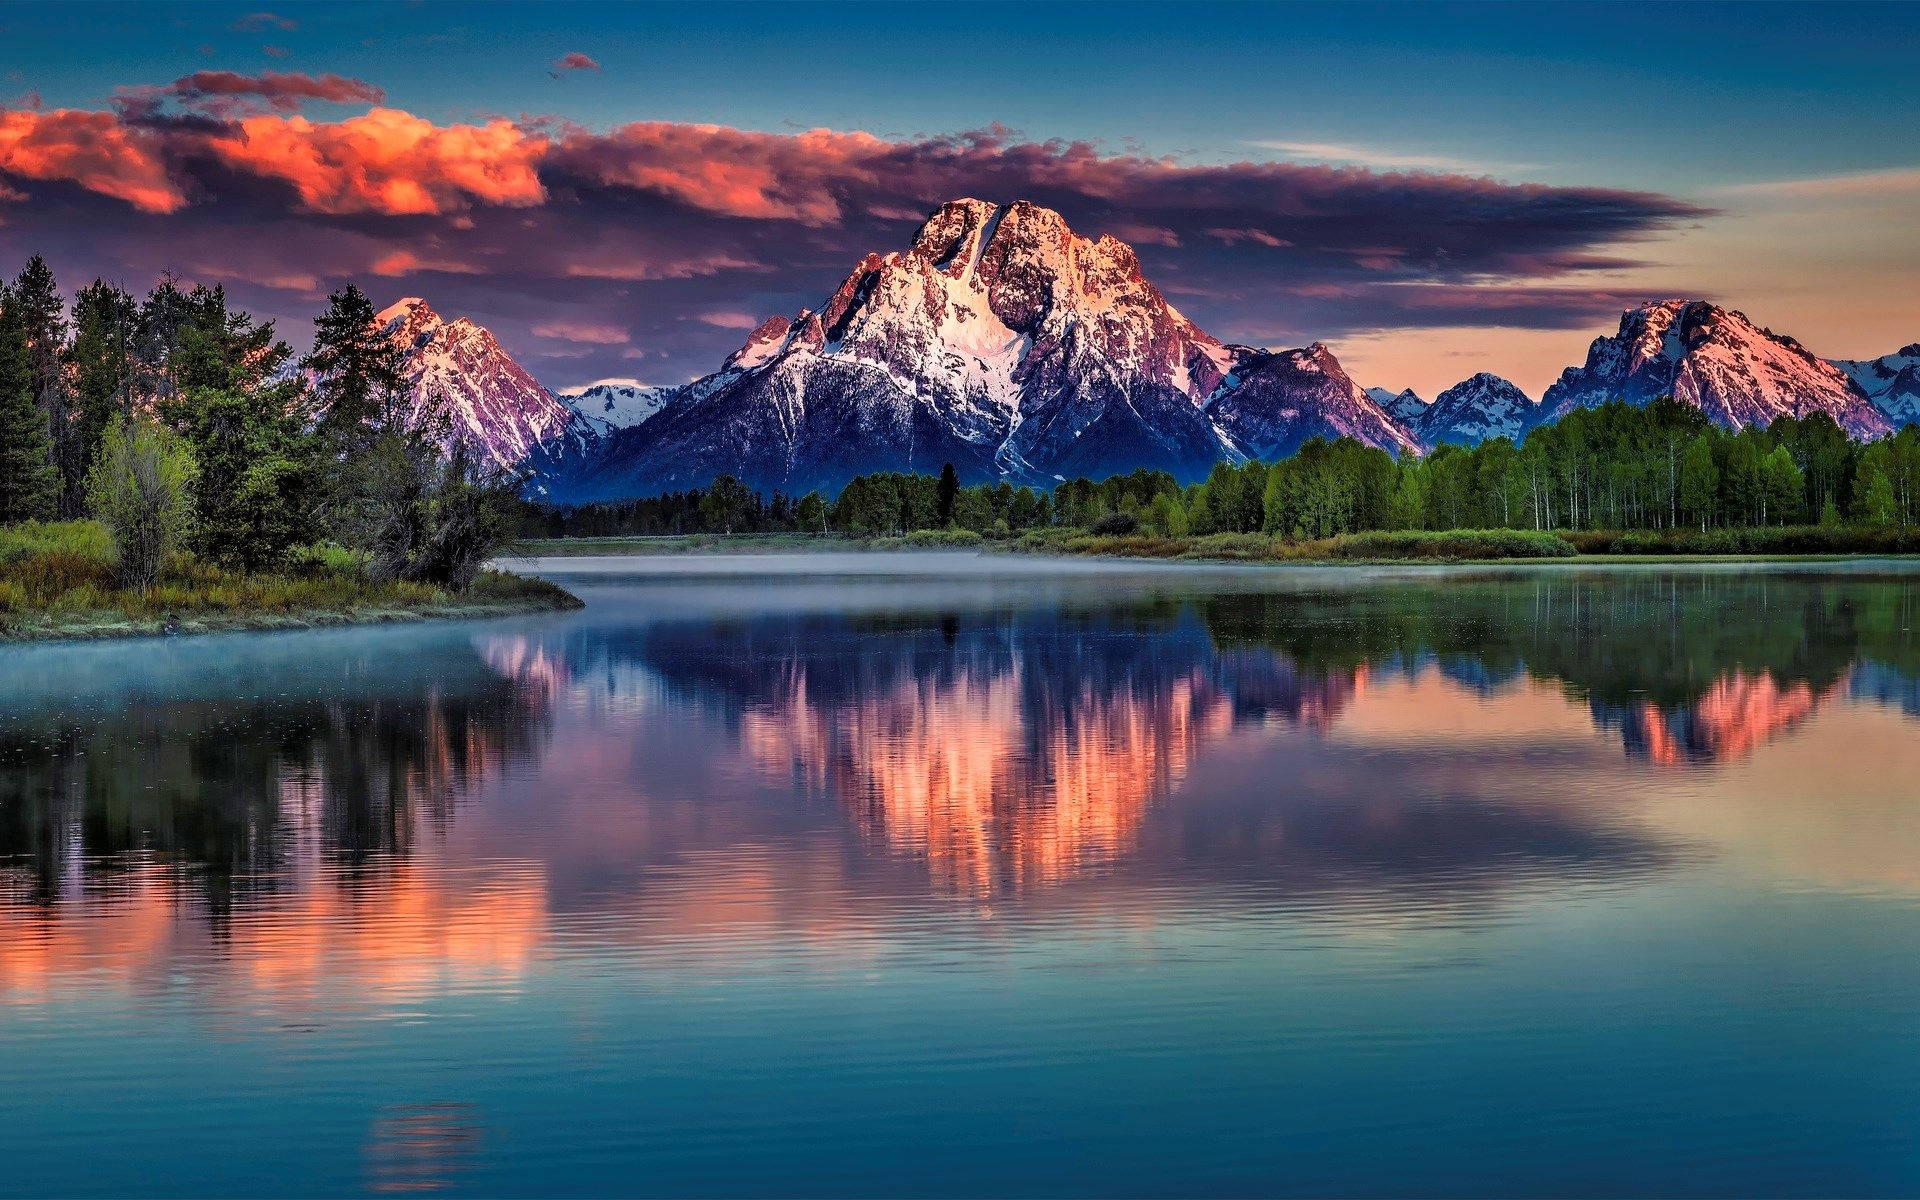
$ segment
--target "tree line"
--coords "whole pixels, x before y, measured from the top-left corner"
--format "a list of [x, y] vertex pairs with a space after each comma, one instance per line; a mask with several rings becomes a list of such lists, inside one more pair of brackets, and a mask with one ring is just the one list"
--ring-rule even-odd
[[854, 478], [832, 500], [819, 493], [763, 496], [724, 475], [709, 488], [547, 515], [549, 533], [650, 534], [792, 531], [873, 536], [955, 527], [991, 536], [1055, 526], [1178, 537], [1240, 531], [1313, 539], [1366, 531], [1502, 528], [1542, 530], [1699, 530], [1809, 524], [1912, 526], [1920, 522], [1920, 431], [1911, 426], [1878, 441], [1856, 444], [1824, 413], [1731, 431], [1714, 424], [1692, 406], [1662, 397], [1642, 407], [1619, 402], [1574, 412], [1516, 442], [1503, 436], [1470, 448], [1446, 445], [1425, 456], [1395, 457], [1351, 439], [1309, 441], [1288, 460], [1217, 464], [1205, 480], [1184, 487], [1165, 471], [1141, 470], [1099, 481], [1073, 478], [1048, 491], [1005, 483], [959, 486], [950, 466], [939, 476], [882, 472]]
[[80, 289], [69, 312], [46, 262], [36, 255], [12, 281], [0, 281], [0, 524], [94, 516], [113, 534], [125, 585], [151, 587], [163, 560], [177, 548], [223, 567], [248, 571], [275, 570], [295, 548], [326, 540], [363, 555], [374, 576], [463, 588], [508, 532], [516, 481], [488, 468], [450, 430], [441, 402], [412, 396], [402, 352], [376, 327], [372, 303], [353, 286], [334, 293], [315, 323], [313, 351], [298, 359], [273, 326], [230, 304], [224, 289], [163, 278], [142, 299], [103, 279]]

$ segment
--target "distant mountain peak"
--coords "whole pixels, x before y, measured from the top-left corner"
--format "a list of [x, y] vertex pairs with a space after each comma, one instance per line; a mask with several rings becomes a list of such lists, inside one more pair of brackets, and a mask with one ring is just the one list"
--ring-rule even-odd
[[1542, 399], [1541, 419], [1554, 420], [1570, 411], [1619, 398], [1639, 405], [1664, 394], [1694, 406], [1726, 428], [1766, 423], [1778, 417], [1827, 413], [1852, 436], [1876, 436], [1892, 429], [1888, 420], [1848, 378], [1843, 370], [1811, 354], [1795, 340], [1755, 325], [1745, 314], [1701, 300], [1670, 299], [1647, 302], [1622, 314], [1618, 334], [1593, 341], [1584, 366], [1567, 369]]
[[448, 323], [421, 297], [405, 297], [381, 310], [375, 320], [405, 355], [405, 375], [412, 391], [415, 415], [423, 414], [429, 403], [443, 404], [451, 425], [450, 436], [463, 440], [500, 468], [513, 470], [550, 459], [563, 449], [576, 454], [590, 431], [581, 428], [574, 410], [551, 395], [501, 345], [491, 331], [463, 316]]
[[1421, 441], [1428, 446], [1447, 444], [1470, 446], [1502, 436], [1519, 441], [1537, 420], [1538, 407], [1521, 389], [1501, 376], [1481, 371], [1440, 393], [1420, 418], [1416, 429]]

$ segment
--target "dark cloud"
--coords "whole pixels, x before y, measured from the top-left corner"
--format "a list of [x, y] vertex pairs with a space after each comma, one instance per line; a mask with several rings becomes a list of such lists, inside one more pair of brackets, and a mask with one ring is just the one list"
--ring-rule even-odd
[[299, 28], [299, 22], [295, 19], [271, 12], [255, 12], [243, 15], [232, 22], [229, 28], [241, 32], [263, 32], [271, 30], [292, 31]]
[[[1027, 199], [1059, 209], [1083, 235], [1111, 233], [1137, 245], [1146, 274], [1203, 326], [1228, 339], [1294, 343], [1392, 327], [1489, 324], [1542, 329], [1591, 325], [1630, 298], [1580, 284], [1582, 276], [1633, 264], [1618, 248], [1708, 214], [1667, 196], [1619, 189], [1506, 184], [1484, 178], [1261, 162], [1198, 165], [1069, 142], [1028, 142], [1001, 128], [906, 141], [821, 130], [783, 134], [649, 121], [596, 132], [553, 117], [442, 126], [388, 107], [329, 123], [297, 116], [304, 101], [381, 103], [380, 88], [341, 76], [203, 71], [157, 87], [121, 90], [115, 112], [0, 110], [0, 182], [31, 193], [31, 204], [9, 204], [0, 249], [14, 258], [44, 248], [73, 282], [99, 272], [141, 286], [162, 268], [225, 282], [261, 311], [306, 325], [318, 294], [352, 279], [378, 297], [414, 292], [489, 324], [551, 385], [624, 374], [666, 383], [711, 370], [737, 343], [744, 317], [818, 304], [866, 251], [903, 248], [923, 214], [947, 198]], [[532, 333], [533, 326], [627, 330], [631, 339], [559, 346]]]

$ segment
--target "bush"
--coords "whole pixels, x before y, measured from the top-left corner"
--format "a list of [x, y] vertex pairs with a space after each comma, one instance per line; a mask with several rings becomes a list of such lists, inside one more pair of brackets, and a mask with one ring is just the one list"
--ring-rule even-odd
[[1271, 535], [1251, 533], [1216, 533], [1188, 540], [1187, 556], [1219, 559], [1256, 560], [1274, 556], [1277, 548], [1276, 540]]
[[1341, 535], [1324, 544], [1326, 557], [1353, 559], [1422, 560], [1461, 560], [1569, 557], [1578, 551], [1557, 534], [1543, 531], [1503, 529], [1431, 531], [1375, 531]]
[[1649, 531], [1574, 531], [1558, 535], [1583, 553], [1626, 555], [1850, 554], [1908, 554], [1920, 552], [1920, 529], [1867, 526], [1810, 525]]
[[191, 528], [193, 516], [192, 488], [197, 474], [193, 457], [182, 438], [150, 418], [115, 415], [104, 432], [98, 454], [85, 482], [89, 509], [113, 539], [117, 584], [143, 592], [155, 586], [164, 559], [181, 545]]
[[902, 540], [906, 546], [919, 548], [934, 547], [961, 548], [979, 546], [983, 540], [981, 534], [965, 529], [926, 529], [909, 532]]
[[1095, 536], [1114, 537], [1134, 534], [1139, 529], [1139, 522], [1136, 516], [1130, 512], [1118, 511], [1106, 514], [1095, 520], [1089, 528], [1088, 532]]

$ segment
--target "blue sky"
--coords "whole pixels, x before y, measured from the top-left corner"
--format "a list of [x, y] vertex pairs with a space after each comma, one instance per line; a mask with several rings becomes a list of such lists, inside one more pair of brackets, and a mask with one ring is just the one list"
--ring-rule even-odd
[[[1089, 140], [1103, 153], [1169, 156], [1184, 164], [1316, 162], [1496, 178], [1504, 183], [1656, 192], [1720, 214], [1632, 238], [1635, 266], [1595, 280], [1603, 290], [1679, 287], [1725, 299], [1829, 353], [1876, 354], [1920, 337], [1920, 308], [1899, 305], [1900, 282], [1917, 263], [1910, 218], [1920, 189], [1899, 173], [1920, 170], [1920, 7], [1908, 5], [1049, 5], [307, 5], [261, 2], [242, 5], [12, 5], [0, 7], [8, 103], [100, 111], [120, 86], [162, 83], [198, 71], [334, 73], [378, 84], [388, 105], [441, 125], [553, 115], [602, 132], [636, 121], [719, 125], [780, 135], [820, 127], [902, 141], [1004, 124], [1026, 140]], [[1508, 372], [1536, 391], [1548, 361], [1577, 359], [1585, 338], [1555, 332]], [[1350, 315], [1328, 320], [1330, 341], [1352, 332], [1349, 352], [1378, 362], [1391, 326], [1359, 331]], [[1816, 202], [1779, 186], [1874, 173], [1890, 179]], [[591, 55], [599, 70], [552, 73], [548, 64], [569, 51]], [[1870, 297], [1842, 319], [1822, 317], [1850, 293]], [[1763, 269], [1776, 240], [1792, 271]], [[1296, 334], [1306, 318], [1290, 313], [1272, 332]], [[1439, 366], [1421, 375], [1425, 386], [1451, 372]], [[322, 104], [306, 110], [318, 122], [336, 114]], [[1236, 334], [1261, 332], [1252, 316]]]

